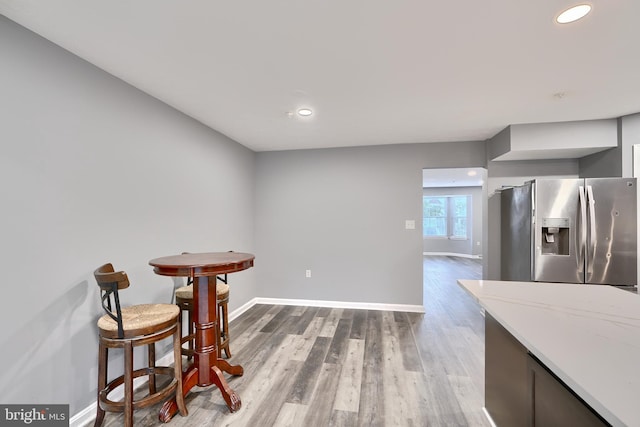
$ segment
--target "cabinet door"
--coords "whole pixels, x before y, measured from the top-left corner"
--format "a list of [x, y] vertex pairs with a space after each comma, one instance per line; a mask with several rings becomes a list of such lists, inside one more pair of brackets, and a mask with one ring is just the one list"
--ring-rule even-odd
[[576, 426], [585, 427], [610, 425], [596, 415], [580, 398], [576, 396], [559, 380], [535, 359], [529, 356], [528, 361], [530, 376], [532, 411], [532, 425], [542, 427], [559, 427]]
[[527, 350], [503, 327], [489, 314], [489, 313], [485, 313], [485, 407], [496, 426], [503, 427], [528, 427], [530, 415], [528, 380], [528, 371]]

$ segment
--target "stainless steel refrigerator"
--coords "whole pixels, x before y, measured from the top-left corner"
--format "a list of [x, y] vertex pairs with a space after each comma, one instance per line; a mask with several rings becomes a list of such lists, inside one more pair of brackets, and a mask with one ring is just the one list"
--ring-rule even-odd
[[637, 286], [637, 183], [635, 178], [590, 178], [586, 179], [537, 179], [517, 187], [502, 189], [501, 195], [501, 279], [506, 280], [606, 284], [624, 286]]

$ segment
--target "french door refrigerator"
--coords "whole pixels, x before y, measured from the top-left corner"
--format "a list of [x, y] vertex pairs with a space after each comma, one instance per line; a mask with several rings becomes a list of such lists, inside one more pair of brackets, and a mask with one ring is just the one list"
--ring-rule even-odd
[[536, 179], [521, 186], [503, 189], [501, 195], [501, 279], [505, 280], [602, 284], [629, 286], [637, 286], [637, 183], [635, 178], [590, 178], [586, 179]]

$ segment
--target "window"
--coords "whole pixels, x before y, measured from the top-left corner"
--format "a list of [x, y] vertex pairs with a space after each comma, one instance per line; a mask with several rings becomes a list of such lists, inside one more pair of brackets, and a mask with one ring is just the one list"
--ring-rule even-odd
[[442, 237], [447, 237], [447, 211], [448, 205], [446, 197], [423, 197], [423, 233], [425, 236]]
[[423, 196], [423, 235], [427, 237], [445, 237], [455, 239], [467, 239], [468, 205], [469, 196], [463, 195], [461, 196]]

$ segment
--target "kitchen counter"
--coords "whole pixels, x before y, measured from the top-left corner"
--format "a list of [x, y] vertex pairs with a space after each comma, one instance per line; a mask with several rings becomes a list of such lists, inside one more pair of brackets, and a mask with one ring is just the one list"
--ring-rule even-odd
[[549, 283], [513, 282], [478, 280], [458, 280], [459, 284], [473, 296], [486, 311], [531, 353], [602, 417], [614, 426], [640, 426], [640, 295], [609, 286]]

